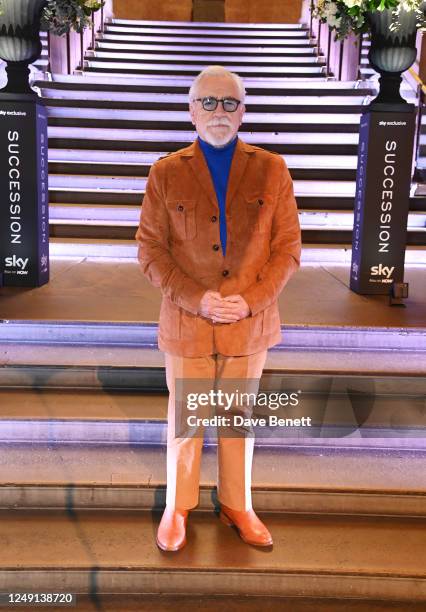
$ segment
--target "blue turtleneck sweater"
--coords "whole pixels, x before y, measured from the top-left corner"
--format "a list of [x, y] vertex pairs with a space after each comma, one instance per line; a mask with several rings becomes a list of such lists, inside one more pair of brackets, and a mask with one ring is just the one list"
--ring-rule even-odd
[[224, 257], [226, 253], [227, 234], [225, 206], [226, 204], [226, 197], [229, 174], [233, 156], [238, 138], [236, 135], [233, 140], [224, 147], [215, 147], [198, 137], [198, 141], [206, 160], [214, 184], [219, 208], [220, 237]]

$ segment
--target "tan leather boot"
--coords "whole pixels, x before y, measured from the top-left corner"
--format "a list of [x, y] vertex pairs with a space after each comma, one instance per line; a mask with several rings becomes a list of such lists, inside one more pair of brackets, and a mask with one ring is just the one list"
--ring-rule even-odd
[[158, 528], [156, 542], [160, 549], [167, 551], [176, 551], [182, 548], [186, 543], [186, 526], [188, 514], [188, 510], [184, 509], [177, 509], [166, 507]]
[[221, 504], [220, 518], [226, 525], [230, 526], [235, 525], [237, 528], [240, 536], [246, 543], [258, 546], [269, 546], [273, 544], [272, 536], [266, 527], [256, 514], [253, 509], [246, 511], [238, 511]]

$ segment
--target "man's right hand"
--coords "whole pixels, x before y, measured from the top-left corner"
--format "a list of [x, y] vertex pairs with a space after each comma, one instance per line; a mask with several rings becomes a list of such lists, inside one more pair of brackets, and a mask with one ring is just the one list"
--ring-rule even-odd
[[231, 323], [239, 320], [238, 314], [224, 313], [219, 316], [214, 314], [215, 307], [223, 305], [223, 300], [220, 293], [212, 290], [207, 290], [200, 301], [199, 312], [200, 315], [210, 319], [214, 322], [223, 323]]

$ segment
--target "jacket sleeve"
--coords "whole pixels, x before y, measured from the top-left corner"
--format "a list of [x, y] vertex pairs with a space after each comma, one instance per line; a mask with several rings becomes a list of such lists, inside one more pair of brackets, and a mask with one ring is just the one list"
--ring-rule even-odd
[[160, 164], [156, 163], [151, 168], [146, 187], [146, 191], [141, 210], [139, 226], [135, 236], [138, 243], [138, 258], [143, 273], [155, 287], [159, 287], [163, 295], [168, 297], [177, 305], [197, 315], [200, 301], [207, 289], [181, 270], [171, 255], [169, 247], [169, 225], [167, 209], [165, 203], [166, 198], [164, 192], [165, 183], [162, 176], [164, 171]]
[[251, 315], [255, 315], [272, 304], [278, 297], [280, 293], [292, 275], [300, 265], [301, 249], [301, 233], [296, 202], [293, 189], [293, 183], [285, 162], [281, 159], [284, 167], [281, 175], [279, 192], [272, 222], [272, 234], [270, 246], [270, 258], [257, 275], [257, 281], [240, 293], [250, 307]]

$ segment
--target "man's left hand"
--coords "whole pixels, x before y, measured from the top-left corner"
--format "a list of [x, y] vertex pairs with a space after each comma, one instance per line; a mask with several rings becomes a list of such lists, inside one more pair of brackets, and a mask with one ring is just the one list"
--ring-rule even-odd
[[238, 316], [238, 320], [245, 318], [250, 315], [250, 308], [247, 303], [241, 295], [236, 294], [223, 297], [220, 305], [214, 307], [212, 314], [212, 322], [235, 322], [235, 319], [233, 320], [226, 321], [227, 315], [234, 315]]

